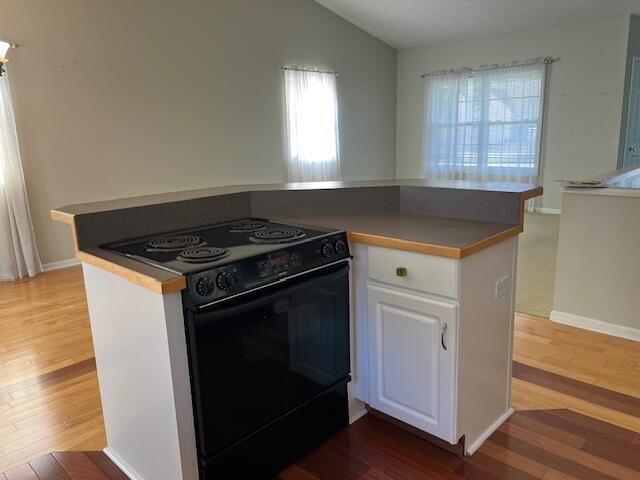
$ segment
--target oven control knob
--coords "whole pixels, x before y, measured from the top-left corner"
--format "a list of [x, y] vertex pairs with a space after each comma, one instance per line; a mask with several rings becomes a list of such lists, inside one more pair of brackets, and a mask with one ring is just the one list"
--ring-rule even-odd
[[337, 240], [335, 244], [335, 250], [338, 255], [343, 255], [347, 253], [347, 246], [345, 242], [341, 240]]
[[212, 279], [208, 277], [202, 277], [197, 281], [196, 286], [196, 290], [197, 294], [204, 297], [212, 294], [215, 288], [214, 283]]
[[217, 287], [221, 290], [225, 290], [229, 289], [235, 280], [231, 273], [227, 272], [228, 271], [223, 271], [218, 274], [216, 278], [216, 283]]
[[322, 247], [321, 252], [323, 256], [327, 258], [332, 257], [335, 253], [334, 246], [329, 243], [325, 243]]

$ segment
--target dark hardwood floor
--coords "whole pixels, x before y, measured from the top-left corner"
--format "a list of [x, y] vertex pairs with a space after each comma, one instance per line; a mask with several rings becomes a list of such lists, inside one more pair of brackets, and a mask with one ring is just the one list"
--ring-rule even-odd
[[517, 412], [472, 456], [463, 459], [439, 449], [419, 438], [371, 415], [366, 416], [281, 473], [278, 480], [310, 480], [461, 479], [493, 480], [502, 479], [541, 479], [550, 480], [573, 479], [615, 479], [640, 480], [640, 434], [567, 410]]
[[55, 452], [35, 459], [24, 465], [0, 475], [0, 480], [130, 480], [103, 452]]
[[[576, 479], [640, 479], [640, 401], [640, 343], [559, 325], [539, 317], [518, 313], [515, 320], [512, 405], [517, 411], [473, 456], [461, 459], [369, 414], [279, 474], [279, 480], [404, 479], [502, 480], [513, 479], [571, 480]], [[0, 284], [0, 462], [0, 480], [123, 480], [127, 478], [101, 451], [106, 442], [81, 271], [75, 268], [46, 273], [30, 280]]]
[[[532, 479], [555, 480], [581, 479], [590, 480], [640, 480], [640, 434], [567, 410], [517, 411], [472, 457], [460, 458], [372, 415], [367, 415], [279, 474], [276, 480], [405, 480], [415, 479], [454, 480], [481, 480]], [[57, 452], [32, 461], [27, 465], [0, 475], [0, 480], [124, 480], [128, 479], [102, 452]]]

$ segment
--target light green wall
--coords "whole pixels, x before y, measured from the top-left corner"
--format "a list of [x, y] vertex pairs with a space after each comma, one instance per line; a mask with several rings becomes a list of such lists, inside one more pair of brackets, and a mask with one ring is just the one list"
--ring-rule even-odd
[[0, 0], [0, 37], [21, 43], [8, 66], [13, 91], [24, 167], [39, 249], [44, 263], [73, 257], [69, 227], [50, 221], [49, 209], [67, 204], [227, 184], [281, 182], [285, 180], [283, 132], [282, 64], [295, 64], [319, 66], [339, 71], [341, 154], [344, 179], [392, 178], [395, 174], [396, 51], [311, 0]]
[[560, 209], [561, 197], [555, 179], [590, 177], [615, 169], [617, 162], [628, 33], [629, 17], [614, 17], [581, 24], [553, 26], [425, 47], [399, 50], [398, 56], [397, 134], [396, 149], [397, 174], [399, 178], [411, 178], [422, 175], [424, 80], [419, 77], [422, 73], [438, 69], [500, 63], [542, 56], [550, 56], [561, 59], [550, 66], [543, 143], [543, 183], [545, 193], [539, 207]]

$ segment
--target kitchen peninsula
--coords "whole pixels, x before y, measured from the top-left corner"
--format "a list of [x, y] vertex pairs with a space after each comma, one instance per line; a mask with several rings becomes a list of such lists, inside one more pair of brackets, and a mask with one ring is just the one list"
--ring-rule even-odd
[[[69, 206], [53, 210], [52, 218], [70, 224], [78, 257], [83, 264], [108, 445], [106, 452], [134, 479], [194, 480], [203, 477], [203, 440], [194, 425], [188, 342], [185, 332], [185, 293], [210, 295], [210, 290], [227, 288], [229, 284], [208, 281], [153, 266], [102, 247], [116, 242], [245, 219], [267, 219], [284, 224], [303, 225], [309, 240], [316, 234], [323, 256], [339, 259], [341, 231], [345, 230], [351, 249], [351, 382], [349, 386], [349, 419], [354, 421], [365, 413], [364, 403], [374, 412], [398, 420], [470, 455], [510, 414], [511, 357], [517, 238], [523, 227], [525, 201], [542, 193], [542, 188], [529, 185], [408, 180], [360, 182], [337, 182], [223, 187]], [[298, 251], [271, 258], [269, 268], [296, 266]], [[294, 367], [310, 376], [322, 374], [299, 362]], [[241, 309], [243, 296], [233, 301]], [[287, 282], [281, 271], [278, 282]]]

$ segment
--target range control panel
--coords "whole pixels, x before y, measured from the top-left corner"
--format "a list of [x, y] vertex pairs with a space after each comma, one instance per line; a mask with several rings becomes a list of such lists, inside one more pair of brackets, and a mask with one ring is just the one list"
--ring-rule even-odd
[[303, 266], [303, 257], [301, 252], [296, 250], [289, 252], [280, 252], [273, 254], [269, 254], [257, 261], [258, 271], [260, 278], [267, 278], [274, 275], [287, 274], [290, 270], [299, 268]]
[[305, 272], [339, 260], [349, 258], [350, 254], [346, 234], [343, 232], [289, 245], [283, 245], [283, 249], [267, 254], [248, 258], [205, 271], [192, 274], [187, 277], [187, 291], [184, 296], [186, 305], [194, 308], [267, 285], [289, 276]]

